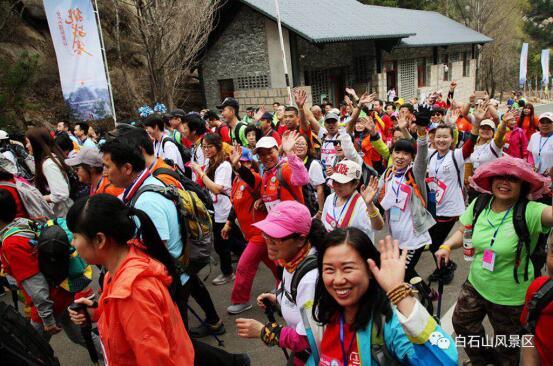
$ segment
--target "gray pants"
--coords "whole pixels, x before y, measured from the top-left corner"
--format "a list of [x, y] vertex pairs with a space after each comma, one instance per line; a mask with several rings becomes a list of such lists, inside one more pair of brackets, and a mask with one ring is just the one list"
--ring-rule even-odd
[[[81, 329], [78, 325], [74, 324], [71, 320], [67, 309], [60, 314], [56, 317], [56, 323], [61, 327], [68, 337], [73, 343], [77, 344], [86, 348], [86, 343], [81, 333]], [[92, 331], [92, 338], [100, 361], [103, 365], [103, 355], [102, 346], [99, 337]], [[45, 332], [42, 323], [38, 323], [31, 321], [32, 326], [47, 340], [49, 341], [51, 337], [50, 333]]]

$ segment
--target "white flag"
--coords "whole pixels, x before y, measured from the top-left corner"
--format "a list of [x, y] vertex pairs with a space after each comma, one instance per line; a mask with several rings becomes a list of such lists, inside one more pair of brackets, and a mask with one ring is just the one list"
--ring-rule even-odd
[[523, 43], [521, 51], [520, 60], [520, 64], [519, 83], [521, 88], [523, 87], [526, 82], [527, 74], [527, 67], [528, 47], [528, 43]]
[[550, 50], [548, 49], [543, 49], [541, 53], [542, 76], [542, 82], [543, 86], [547, 87], [550, 75], [549, 70]]

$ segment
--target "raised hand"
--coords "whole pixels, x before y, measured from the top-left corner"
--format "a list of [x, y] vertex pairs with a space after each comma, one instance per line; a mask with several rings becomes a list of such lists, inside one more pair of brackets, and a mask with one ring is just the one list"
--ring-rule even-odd
[[349, 96], [346, 95], [344, 98], [345, 103], [349, 106], [351, 106], [353, 103]]
[[387, 235], [384, 240], [379, 240], [380, 264], [380, 269], [372, 259], [368, 259], [368, 264], [373, 276], [381, 287], [386, 293], [396, 288], [404, 283], [405, 269], [407, 251], [403, 249], [400, 256], [399, 244], [398, 240], [393, 240], [391, 236]]
[[361, 188], [361, 192], [360, 192], [366, 204], [372, 203], [378, 191], [378, 178], [372, 175], [367, 186], [363, 185]]
[[478, 122], [482, 121], [485, 117], [487, 108], [487, 104], [485, 103], [483, 104], [479, 104], [475, 109], [473, 112], [473, 114], [475, 118], [477, 121]]
[[365, 127], [369, 132], [371, 135], [375, 135], [377, 131], [376, 128], [376, 126], [372, 117], [368, 115], [367, 116], [365, 119]]
[[458, 109], [452, 109], [451, 112], [448, 117], [448, 122], [450, 126], [455, 126], [460, 115], [460, 110]]
[[376, 93], [370, 94], [367, 92], [361, 96], [361, 97], [359, 101], [359, 105], [366, 105], [372, 103], [376, 98]]
[[282, 147], [283, 151], [287, 154], [293, 154], [295, 146], [296, 143], [300, 136], [300, 134], [296, 131], [286, 131], [282, 137]]
[[305, 90], [304, 89], [296, 88], [293, 91], [294, 96], [296, 104], [299, 107], [297, 108], [302, 108], [305, 103], [307, 99], [307, 94]]
[[234, 145], [231, 153], [229, 157], [230, 161], [232, 166], [237, 166], [238, 163], [242, 154], [242, 146], [238, 145]]
[[454, 79], [452, 82], [451, 80], [450, 86], [450, 90], [452, 91], [457, 87], [457, 83]]
[[355, 90], [352, 88], [347, 87], [345, 90], [345, 92], [349, 95], [353, 96], [355, 98], [353, 99], [358, 99], [358, 97]]
[[264, 106], [259, 106], [258, 111], [255, 113], [254, 118], [255, 121], [259, 121], [262, 117], [266, 110]]
[[398, 121], [398, 128], [402, 129], [408, 129], [409, 125], [409, 121], [406, 114], [402, 111], [399, 116]]

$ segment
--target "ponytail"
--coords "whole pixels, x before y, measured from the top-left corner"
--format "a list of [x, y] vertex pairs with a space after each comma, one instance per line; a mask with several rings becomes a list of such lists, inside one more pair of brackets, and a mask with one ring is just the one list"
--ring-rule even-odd
[[321, 244], [327, 234], [328, 234], [321, 220], [313, 217], [312, 221], [310, 231], [307, 238], [311, 245], [313, 247], [319, 251], [320, 244]]
[[[164, 265], [173, 280], [169, 288], [169, 292], [174, 301], [178, 303], [178, 295], [181, 284], [174, 260], [161, 239], [153, 222], [145, 212], [132, 207], [125, 206], [122, 201], [113, 196], [106, 194], [100, 194], [90, 197], [85, 197], [75, 202], [69, 211], [67, 217], [67, 224], [70, 231], [74, 233], [78, 233], [90, 239], [94, 238], [100, 231], [119, 245], [127, 245], [128, 241], [134, 238], [141, 238], [146, 252], [151, 257]], [[138, 219], [141, 227], [137, 228], [134, 217]]]

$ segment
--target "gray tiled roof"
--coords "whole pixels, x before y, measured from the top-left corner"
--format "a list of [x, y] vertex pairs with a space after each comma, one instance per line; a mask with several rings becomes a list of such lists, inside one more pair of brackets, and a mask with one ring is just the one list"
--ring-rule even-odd
[[[279, 0], [282, 25], [287, 28], [314, 43], [390, 38], [403, 38], [401, 44], [408, 47], [492, 42], [492, 39], [436, 12], [423, 11], [377, 6], [364, 5], [355, 0]], [[271, 18], [276, 20], [275, 0], [239, 0]]]

